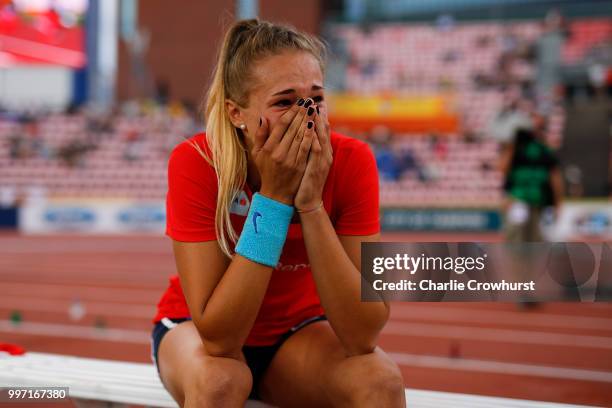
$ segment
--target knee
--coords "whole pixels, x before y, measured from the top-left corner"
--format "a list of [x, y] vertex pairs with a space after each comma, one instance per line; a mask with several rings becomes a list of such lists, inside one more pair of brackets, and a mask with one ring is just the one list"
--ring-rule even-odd
[[404, 398], [405, 387], [403, 378], [399, 368], [396, 364], [389, 363], [377, 370], [373, 371], [373, 378], [369, 380], [365, 387], [369, 390], [368, 395], [374, 394], [378, 395], [381, 400], [388, 401], [399, 399], [403, 400]]
[[390, 364], [385, 364], [375, 368], [370, 371], [370, 375], [365, 377], [359, 385], [354, 390], [352, 400], [358, 405], [363, 405], [364, 401], [378, 402], [381, 403], [384, 401], [380, 406], [399, 406], [396, 404], [390, 404], [391, 401], [399, 401], [404, 399], [404, 382], [400, 371], [397, 366]]
[[357, 356], [360, 360], [358, 369], [354, 369], [349, 372], [341, 388], [341, 398], [347, 405], [352, 407], [373, 406], [396, 407], [405, 406], [404, 381], [398, 366], [385, 355], [376, 352], [365, 355]]
[[185, 407], [221, 406], [238, 406], [246, 401], [250, 392], [252, 384], [252, 377], [249, 369], [245, 364], [237, 360], [225, 358], [211, 357], [207, 357], [203, 363], [191, 374], [191, 378], [187, 378], [185, 382]]

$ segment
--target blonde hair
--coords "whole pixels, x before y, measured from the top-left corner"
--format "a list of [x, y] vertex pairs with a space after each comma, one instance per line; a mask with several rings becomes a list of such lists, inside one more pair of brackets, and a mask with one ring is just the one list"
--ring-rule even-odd
[[238, 238], [230, 219], [230, 207], [246, 181], [247, 171], [247, 154], [242, 132], [232, 124], [226, 109], [226, 101], [230, 99], [242, 107], [248, 107], [250, 89], [245, 86], [253, 83], [251, 68], [255, 62], [267, 56], [274, 55], [286, 50], [293, 50], [309, 52], [317, 59], [323, 73], [325, 62], [326, 48], [323, 42], [315, 37], [299, 31], [292, 27], [253, 19], [236, 21], [227, 31], [220, 48], [210, 87], [207, 94], [205, 107], [206, 133], [212, 157], [210, 157], [194, 141], [193, 145], [209, 164], [213, 166], [217, 174], [218, 189], [215, 219], [215, 227], [219, 245], [222, 250], [228, 257], [232, 257], [228, 239], [235, 244]]

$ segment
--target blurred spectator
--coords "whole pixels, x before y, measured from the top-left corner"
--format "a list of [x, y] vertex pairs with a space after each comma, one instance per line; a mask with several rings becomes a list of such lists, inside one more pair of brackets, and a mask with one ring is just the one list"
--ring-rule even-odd
[[74, 139], [59, 148], [58, 153], [58, 157], [63, 161], [65, 165], [71, 168], [75, 168], [76, 167], [81, 168], [85, 168], [85, 155], [88, 151], [96, 149], [96, 147], [82, 140], [78, 139]]
[[373, 149], [375, 155], [380, 176], [382, 180], [389, 181], [397, 181], [404, 177], [411, 175], [421, 182], [428, 182], [430, 178], [429, 173], [434, 172], [433, 163], [426, 167], [420, 161], [417, 156], [410, 147], [403, 146], [400, 148], [392, 145], [392, 134], [390, 130], [384, 126], [376, 126], [372, 130], [367, 139]]
[[494, 140], [503, 144], [510, 143], [512, 140], [518, 129], [524, 129], [532, 127], [530, 115], [522, 107], [517, 96], [509, 96], [502, 107], [493, 118], [489, 126], [489, 132]]
[[360, 63], [360, 68], [361, 74], [365, 77], [363, 78], [373, 77], [377, 72], [379, 68], [379, 66], [378, 59], [374, 57], [370, 57]]
[[446, 64], [449, 65], [461, 59], [461, 54], [458, 50], [450, 49], [444, 52], [441, 57], [441, 61]]
[[531, 130], [521, 129], [517, 131], [514, 142], [504, 150], [501, 160], [501, 168], [505, 176], [504, 189], [509, 197], [506, 207], [505, 234], [508, 241], [517, 242], [541, 241], [542, 237], [539, 226], [541, 217], [545, 208], [553, 206], [557, 214], [560, 205], [563, 192], [562, 182], [558, 159], [551, 149], [539, 139], [539, 134]]
[[157, 103], [163, 106], [167, 105], [170, 101], [171, 94], [170, 89], [170, 85], [169, 81], [163, 78], [158, 78], [155, 85], [155, 99]]
[[[502, 156], [501, 166], [505, 176], [504, 189], [507, 194], [507, 200], [505, 204], [504, 231], [504, 237], [507, 243], [515, 244], [544, 241], [544, 235], [542, 229], [545, 220], [547, 224], [552, 224], [557, 217], [562, 195], [562, 183], [558, 160], [555, 154], [539, 138], [543, 135], [538, 130], [518, 129], [512, 144], [505, 146]], [[517, 280], [525, 280], [529, 278], [528, 268], [535, 261], [533, 247], [526, 245], [513, 245], [508, 248], [513, 255], [508, 261]], [[533, 301], [528, 294], [522, 294], [517, 303], [518, 309], [525, 309], [537, 307], [538, 303]], [[549, 207], [555, 207], [555, 216], [550, 217]], [[541, 123], [536, 122], [535, 129], [542, 129]]]
[[349, 57], [346, 41], [341, 37], [336, 34], [336, 30], [330, 25], [324, 25], [323, 30], [323, 37], [327, 39], [329, 50], [325, 79], [326, 83], [326, 87], [340, 91], [344, 91], [346, 84], [346, 74]]
[[449, 14], [443, 14], [437, 17], [435, 24], [437, 29], [442, 32], [447, 32], [452, 31], [452, 30], [455, 26], [455, 20], [453, 16]]
[[391, 132], [385, 126], [377, 126], [372, 129], [368, 139], [373, 149], [381, 179], [391, 181], [398, 181], [402, 172], [402, 167], [400, 161], [391, 145]]
[[500, 44], [502, 55], [515, 55], [519, 47], [519, 39], [513, 30], [511, 26], [506, 26], [502, 35], [500, 39]]
[[587, 68], [587, 75], [588, 79], [587, 92], [591, 97], [597, 94], [602, 94], [607, 90], [608, 94], [612, 97], [612, 84], [611, 80], [612, 68], [612, 30], [604, 40], [596, 44], [585, 53], [584, 62]]
[[99, 112], [92, 112], [87, 115], [87, 130], [93, 134], [106, 133], [112, 133], [114, 130], [113, 123], [114, 117], [113, 113]]
[[27, 140], [26, 144], [28, 145], [28, 157], [39, 157], [47, 160], [51, 158], [51, 152], [49, 147], [44, 140], [41, 135], [39, 131], [39, 124], [37, 119], [33, 118], [24, 124], [24, 128], [25, 136]]
[[583, 178], [582, 170], [577, 165], [571, 164], [566, 167], [565, 172], [565, 179], [567, 180], [568, 186], [567, 195], [570, 197], [582, 197], [584, 193]]
[[401, 170], [402, 175], [411, 172], [415, 173], [419, 181], [423, 182], [427, 182], [428, 178], [424, 171], [423, 167], [411, 149], [407, 148], [401, 150], [399, 160], [400, 164], [399, 166]]
[[464, 130], [461, 135], [462, 138], [465, 143], [469, 144], [473, 144], [478, 143], [482, 141], [482, 137], [478, 132], [471, 129], [464, 129]]
[[25, 141], [22, 135], [19, 131], [13, 131], [8, 138], [9, 146], [9, 157], [12, 159], [24, 159], [27, 155], [27, 150]]
[[153, 82], [151, 78], [151, 74], [150, 69], [146, 61], [147, 54], [151, 43], [151, 31], [145, 27], [139, 27], [129, 38], [126, 42], [127, 49], [130, 57], [130, 64], [132, 80], [130, 84], [133, 94], [143, 97], [151, 97], [155, 91]]
[[543, 33], [535, 43], [536, 71], [535, 84], [538, 108], [541, 113], [549, 113], [556, 100], [556, 93], [561, 82], [561, 53], [567, 33], [564, 26], [564, 20], [560, 13], [555, 10], [551, 10], [547, 15], [543, 24]]
[[46, 159], [50, 158], [51, 153], [45, 142], [40, 135], [37, 118], [28, 116], [21, 119], [17, 128], [8, 136], [9, 156], [12, 159], [25, 159], [33, 157], [41, 157]]
[[137, 130], [133, 129], [127, 132], [126, 139], [126, 144], [123, 156], [125, 160], [130, 162], [138, 160], [142, 158], [144, 153], [144, 148], [145, 148], [141, 133]]
[[446, 160], [448, 153], [448, 145], [447, 140], [436, 135], [432, 135], [430, 140], [431, 142], [431, 147], [435, 157], [438, 160]]

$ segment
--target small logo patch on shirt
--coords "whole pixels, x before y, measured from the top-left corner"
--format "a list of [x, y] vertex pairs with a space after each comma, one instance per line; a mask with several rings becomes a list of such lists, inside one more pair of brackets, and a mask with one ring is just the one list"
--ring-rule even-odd
[[232, 203], [230, 209], [230, 213], [235, 214], [241, 216], [246, 216], [248, 213], [250, 205], [250, 201], [245, 191], [240, 191]]

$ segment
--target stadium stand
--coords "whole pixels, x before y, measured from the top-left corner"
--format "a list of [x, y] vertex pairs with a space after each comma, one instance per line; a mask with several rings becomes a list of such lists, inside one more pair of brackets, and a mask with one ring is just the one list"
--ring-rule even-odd
[[[17, 189], [17, 196], [25, 196], [31, 187], [42, 189], [48, 197], [75, 198], [107, 198], [164, 199], [166, 191], [166, 163], [168, 155], [173, 146], [193, 131], [193, 121], [188, 117], [174, 117], [160, 109], [159, 112], [133, 117], [126, 115], [114, 116], [110, 129], [92, 130], [86, 115], [73, 115], [55, 114], [36, 119], [36, 135], [28, 134], [20, 120], [0, 120], [0, 186]], [[11, 146], [18, 140], [22, 143], [21, 150]]]
[[[517, 86], [532, 78], [534, 68], [527, 57], [529, 48], [541, 32], [541, 24], [533, 21], [502, 24], [484, 22], [455, 24], [451, 29], [422, 24], [408, 26], [395, 23], [374, 25], [365, 30], [359, 26], [338, 24], [331, 31], [338, 41], [344, 42], [347, 70], [344, 87], [346, 91], [361, 94], [391, 91], [425, 95], [442, 91], [451, 93], [462, 123], [460, 133], [445, 135], [423, 134], [395, 134], [390, 145], [400, 158], [409, 149], [417, 162], [423, 165], [421, 174], [408, 171], [396, 180], [381, 180], [381, 205], [386, 206], [421, 206], [428, 205], [467, 206], [497, 206], [501, 198], [501, 176], [495, 165], [498, 149], [488, 130], [491, 121], [504, 104], [503, 88]], [[86, 114], [51, 114], [38, 117], [33, 130], [13, 117], [0, 117], [0, 188], [16, 190], [16, 197], [24, 197], [36, 188], [48, 197], [164, 199], [166, 189], [165, 167], [168, 154], [173, 146], [196, 129], [191, 116], [177, 114], [168, 108], [151, 108], [138, 113], [117, 112], [104, 127]], [[563, 56], [566, 63], [576, 63], [611, 35], [612, 23], [609, 19], [574, 20], [569, 26], [570, 36], [564, 48]], [[547, 139], [553, 147], [560, 147], [565, 116], [562, 106], [556, 106], [548, 117]], [[439, 139], [445, 139], [447, 154], [442, 158], [434, 150]], [[506, 63], [508, 53], [520, 55]], [[507, 72], [507, 76], [491, 78], [501, 72]]]
[[[462, 141], [465, 135], [459, 134], [443, 135], [448, 137], [449, 158], [434, 161], [428, 146], [431, 135], [395, 135], [397, 149], [410, 146], [422, 163], [429, 163], [436, 171], [439, 182], [432, 182], [431, 178], [415, 179], [409, 176], [399, 181], [384, 181], [381, 185], [381, 202], [385, 205], [421, 206], [425, 205], [496, 206], [500, 199], [501, 176], [493, 164], [498, 156], [487, 127], [504, 103], [504, 91], [513, 87], [524, 90], [534, 76], [533, 47], [543, 30], [542, 24], [534, 21], [505, 23], [459, 23], [449, 27], [440, 27], [428, 24], [405, 25], [397, 23], [372, 25], [365, 28], [353, 25], [339, 25], [330, 31], [335, 38], [334, 43], [341, 43], [346, 60], [347, 74], [343, 86], [346, 91], [357, 94], [383, 92], [394, 92], [426, 95], [439, 92], [450, 93], [462, 118], [462, 130], [472, 132], [480, 142], [468, 144]], [[573, 20], [567, 27], [568, 37], [563, 49], [563, 64], [576, 64], [588, 56], [590, 51], [609, 39], [612, 28], [612, 21], [608, 19]], [[548, 122], [546, 138], [551, 147], [560, 148], [565, 117], [564, 108], [558, 103], [547, 115]]]
[[563, 58], [566, 63], [575, 63], [586, 57], [587, 52], [591, 50], [599, 44], [609, 40], [612, 33], [612, 22], [608, 19], [594, 19], [596, 20], [576, 21], [569, 26], [572, 34], [563, 51]]

